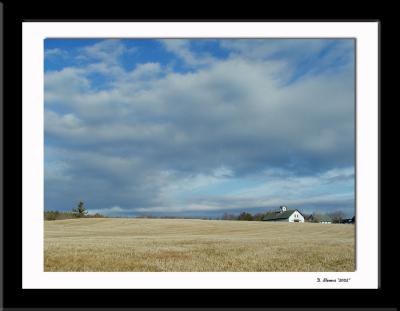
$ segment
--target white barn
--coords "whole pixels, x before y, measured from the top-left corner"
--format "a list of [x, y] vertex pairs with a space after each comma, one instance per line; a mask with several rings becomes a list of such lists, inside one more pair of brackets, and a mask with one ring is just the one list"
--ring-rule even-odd
[[275, 212], [267, 213], [263, 219], [263, 221], [269, 221], [288, 222], [304, 222], [304, 216], [296, 209], [292, 210], [288, 210], [286, 206], [281, 206], [279, 211]]

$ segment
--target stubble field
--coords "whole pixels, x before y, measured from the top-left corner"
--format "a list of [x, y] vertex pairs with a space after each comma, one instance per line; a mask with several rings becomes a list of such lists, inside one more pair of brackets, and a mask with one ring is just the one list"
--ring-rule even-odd
[[140, 219], [105, 218], [101, 219], [78, 219], [45, 221], [44, 230], [44, 271], [101, 271], [105, 272], [118, 271], [147, 271], [190, 271], [194, 272], [215, 271], [252, 271], [256, 272], [269, 271], [355, 271], [355, 226], [338, 224], [286, 223], [277, 223], [250, 221], [233, 221], [178, 219]]

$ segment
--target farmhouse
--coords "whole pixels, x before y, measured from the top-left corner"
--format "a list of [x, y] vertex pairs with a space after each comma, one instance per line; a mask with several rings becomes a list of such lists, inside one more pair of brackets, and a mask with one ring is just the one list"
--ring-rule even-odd
[[297, 209], [293, 210], [288, 210], [286, 206], [281, 206], [279, 211], [275, 212], [267, 213], [263, 219], [263, 221], [271, 221], [290, 222], [304, 222], [304, 217]]

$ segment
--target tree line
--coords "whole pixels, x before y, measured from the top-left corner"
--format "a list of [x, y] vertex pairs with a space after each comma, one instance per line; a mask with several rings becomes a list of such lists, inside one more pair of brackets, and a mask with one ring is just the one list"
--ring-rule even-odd
[[44, 220], [61, 220], [66, 219], [85, 218], [104, 218], [105, 216], [101, 214], [97, 213], [93, 214], [89, 214], [85, 206], [84, 207], [84, 202], [80, 201], [77, 207], [73, 209], [69, 212], [55, 211], [52, 210], [48, 211], [44, 211]]
[[[44, 211], [44, 220], [57, 220], [81, 218], [103, 218], [107, 216], [97, 213], [93, 214], [89, 214], [88, 211], [84, 205], [84, 202], [80, 201], [77, 207], [73, 209], [69, 212], [55, 211], [52, 210], [48, 211]], [[248, 212], [242, 212], [238, 214], [225, 213], [219, 218], [203, 217], [199, 217], [199, 219], [212, 220], [210, 219], [225, 220], [252, 221], [262, 221], [267, 214], [275, 213], [275, 211], [271, 210], [263, 213], [258, 213], [252, 214]], [[332, 223], [342, 223], [345, 219], [345, 213], [341, 210], [325, 214], [315, 212], [311, 214], [303, 214], [305, 221], [318, 223], [328, 217]], [[137, 218], [147, 218], [170, 219], [188, 219], [193, 217], [165, 216], [141, 215], [135, 217]]]
[[[346, 219], [344, 211], [336, 211], [329, 213], [323, 214], [314, 212], [310, 214], [303, 214], [305, 221], [317, 223], [324, 219], [328, 217], [332, 223], [342, 223]], [[264, 213], [260, 213], [252, 214], [248, 212], [242, 212], [238, 214], [224, 213], [220, 219], [223, 220], [228, 220], [251, 221], [262, 221], [264, 217], [270, 214], [275, 212], [273, 211], [268, 211]]]

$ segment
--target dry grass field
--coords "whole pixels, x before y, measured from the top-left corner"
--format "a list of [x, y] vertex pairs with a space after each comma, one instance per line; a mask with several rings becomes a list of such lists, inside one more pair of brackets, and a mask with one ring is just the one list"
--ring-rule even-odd
[[198, 271], [354, 271], [355, 267], [355, 225], [298, 223], [276, 223], [248, 221], [191, 220], [185, 219], [121, 219], [105, 218], [103, 219], [78, 219], [45, 221], [44, 254], [44, 271]]

